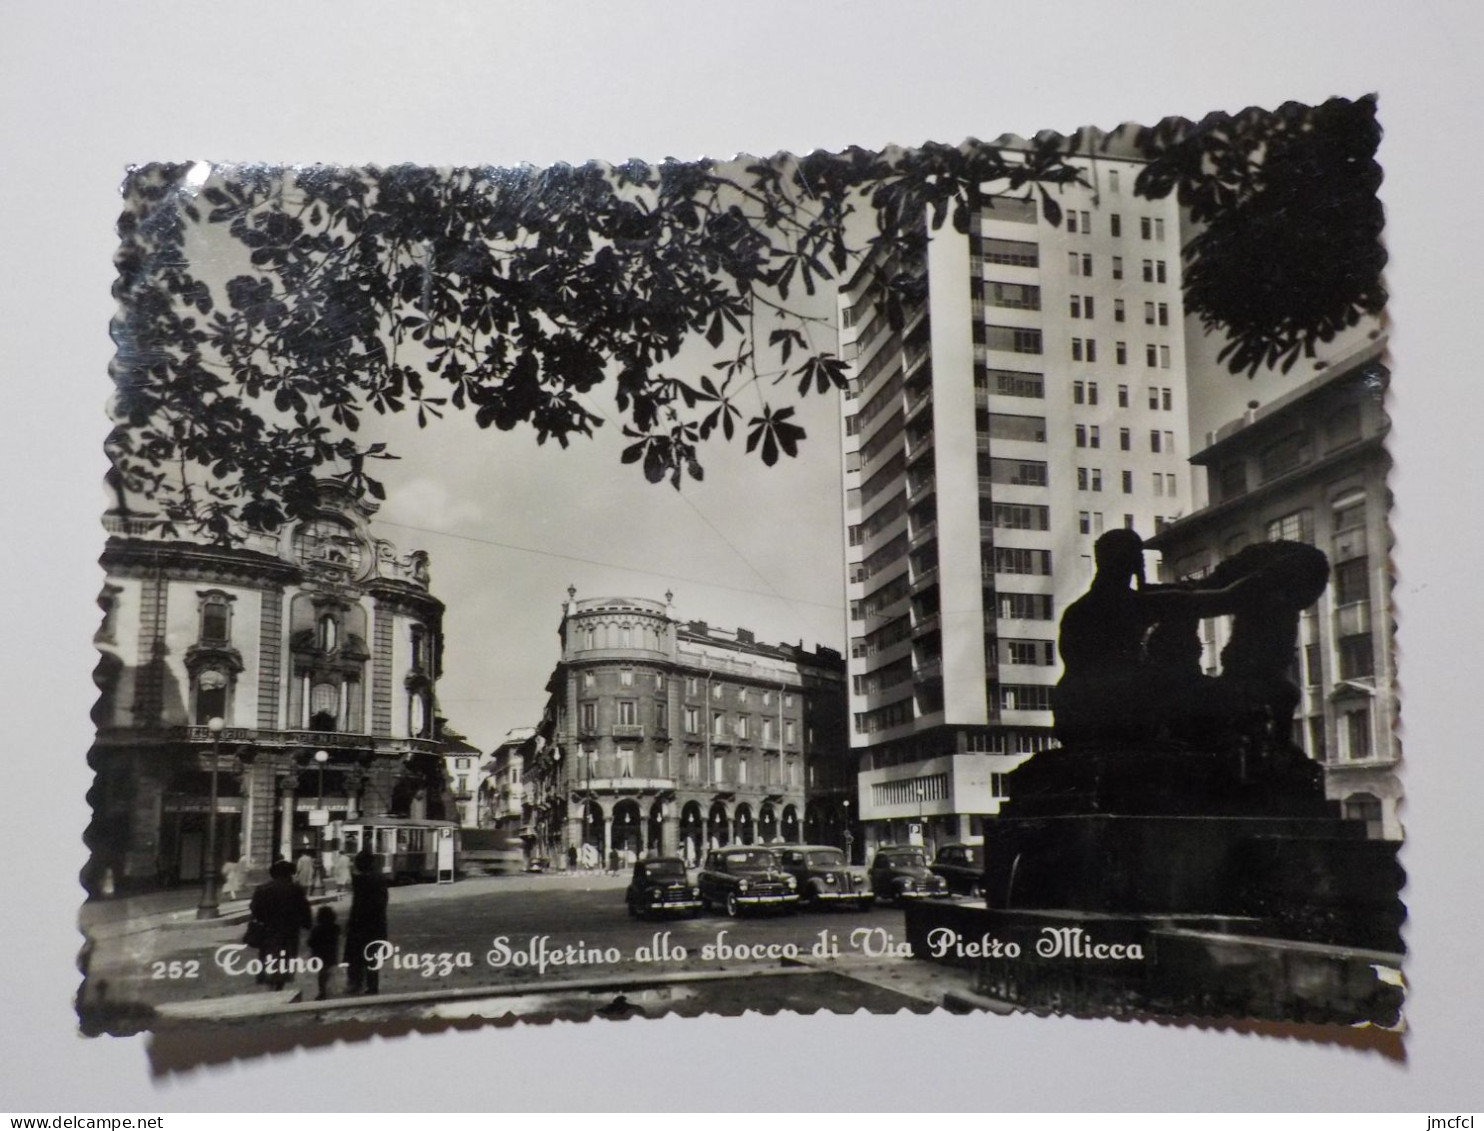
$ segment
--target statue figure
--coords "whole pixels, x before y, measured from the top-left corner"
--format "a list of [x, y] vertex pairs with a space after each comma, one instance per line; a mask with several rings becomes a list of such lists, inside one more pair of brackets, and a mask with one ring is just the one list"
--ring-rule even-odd
[[[1303, 543], [1275, 542], [1251, 546], [1226, 562], [1201, 583], [1145, 584], [1142, 539], [1132, 530], [1115, 530], [1100, 537], [1095, 545], [1096, 575], [1088, 592], [1069, 607], [1061, 619], [1059, 647], [1065, 670], [1054, 694], [1055, 731], [1062, 744], [1103, 746], [1153, 742], [1211, 746], [1246, 740], [1264, 746], [1288, 745], [1289, 725], [1299, 693], [1285, 675], [1293, 658], [1300, 611], [1318, 598], [1328, 579], [1328, 563], [1323, 553]], [[1233, 615], [1232, 639], [1222, 654], [1222, 675], [1212, 678], [1201, 671], [1200, 619]]]

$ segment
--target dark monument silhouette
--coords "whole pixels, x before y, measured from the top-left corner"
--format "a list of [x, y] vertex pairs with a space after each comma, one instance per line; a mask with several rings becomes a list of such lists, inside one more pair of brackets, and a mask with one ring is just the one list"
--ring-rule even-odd
[[[1145, 583], [1142, 539], [1129, 529], [1098, 538], [1093, 584], [1062, 616], [1058, 646], [1065, 670], [1052, 698], [1058, 746], [1035, 755], [1009, 776], [1009, 799], [985, 826], [985, 903], [908, 907], [907, 930], [917, 955], [931, 954], [930, 932], [946, 926], [960, 937], [1018, 942], [1019, 957], [974, 956], [986, 994], [1035, 1009], [1098, 1012], [1150, 1011], [1314, 1021], [1395, 1023], [1402, 1002], [1398, 980], [1380, 972], [1400, 966], [1401, 876], [1394, 842], [1367, 840], [1364, 823], [1341, 819], [1337, 803], [1326, 800], [1322, 768], [1293, 743], [1290, 729], [1301, 694], [1291, 679], [1302, 613], [1324, 593], [1330, 571], [1326, 555], [1305, 543], [1277, 541], [1247, 547], [1196, 581], [1162, 585]], [[1199, 623], [1207, 617], [1231, 617], [1231, 631], [1216, 676], [1203, 672]], [[1092, 942], [1138, 947], [1140, 960], [1100, 958], [1063, 947], [1075, 929]]]

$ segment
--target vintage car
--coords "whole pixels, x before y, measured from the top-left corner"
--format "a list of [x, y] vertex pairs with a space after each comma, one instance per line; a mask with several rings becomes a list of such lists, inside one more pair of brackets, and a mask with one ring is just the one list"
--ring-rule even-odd
[[912, 845], [881, 846], [874, 857], [869, 874], [872, 889], [878, 899], [896, 901], [930, 898], [947, 898], [950, 894], [945, 880], [929, 869], [925, 849]]
[[701, 908], [699, 890], [691, 881], [684, 861], [676, 857], [659, 857], [635, 862], [631, 880], [626, 890], [625, 898], [629, 914], [637, 918], [655, 915], [687, 913], [695, 917]]
[[841, 849], [832, 846], [810, 845], [789, 845], [774, 848], [783, 870], [796, 878], [801, 902], [816, 908], [845, 904], [866, 908], [873, 904], [875, 897], [864, 869], [850, 868]]
[[707, 854], [702, 871], [697, 875], [701, 903], [708, 909], [723, 907], [728, 915], [735, 917], [748, 910], [791, 910], [798, 902], [798, 883], [795, 878], [782, 870], [774, 852], [766, 848], [751, 846], [739, 846], [712, 850]]
[[939, 849], [930, 870], [947, 881], [950, 892], [980, 898], [984, 895], [984, 879], [985, 861], [983, 843], [969, 842], [943, 845]]

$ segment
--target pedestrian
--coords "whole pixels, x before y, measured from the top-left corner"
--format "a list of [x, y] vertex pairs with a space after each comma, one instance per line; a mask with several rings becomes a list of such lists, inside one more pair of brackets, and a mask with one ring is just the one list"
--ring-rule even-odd
[[299, 855], [295, 865], [295, 881], [310, 895], [314, 894], [317, 872], [313, 852], [306, 850]]
[[578, 856], [576, 847], [573, 845], [568, 845], [566, 852], [567, 868], [568, 872], [575, 872], [577, 864], [577, 860]]
[[338, 895], [344, 895], [351, 885], [352, 875], [351, 857], [347, 853], [341, 852], [335, 855], [333, 863], [333, 878], [336, 885]]
[[368, 963], [367, 948], [375, 943], [388, 940], [387, 918], [388, 894], [386, 882], [378, 873], [378, 861], [373, 853], [363, 850], [355, 858], [351, 887], [352, 899], [345, 932], [345, 955], [348, 968], [348, 987], [351, 993], [379, 993], [379, 971]]
[[615, 848], [611, 848], [609, 854], [609, 872], [616, 875], [621, 871], [619, 851]]
[[239, 897], [239, 893], [246, 887], [247, 873], [247, 862], [239, 858], [225, 864], [223, 868], [223, 878], [222, 895], [229, 900], [235, 900]]
[[258, 975], [258, 981], [280, 991], [292, 977], [291, 961], [299, 956], [300, 932], [312, 926], [309, 903], [302, 887], [295, 883], [293, 865], [281, 859], [270, 867], [270, 879], [256, 889], [250, 903], [249, 935], [256, 935], [263, 972]]
[[341, 932], [335, 911], [327, 905], [322, 905], [317, 911], [314, 925], [308, 937], [308, 948], [312, 956], [320, 961], [318, 973], [318, 992], [315, 1000], [324, 1000], [327, 996], [332, 974], [339, 962], [339, 942]]

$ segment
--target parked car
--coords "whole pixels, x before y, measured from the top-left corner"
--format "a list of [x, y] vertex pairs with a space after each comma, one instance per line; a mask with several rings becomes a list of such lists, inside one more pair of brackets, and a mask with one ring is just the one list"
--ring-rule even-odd
[[790, 909], [798, 903], [798, 883], [794, 877], [781, 870], [776, 855], [769, 849], [751, 846], [716, 849], [708, 853], [698, 877], [699, 897], [705, 908], [724, 907], [728, 915], [736, 917], [748, 909]]
[[878, 850], [871, 865], [870, 876], [872, 890], [879, 899], [895, 901], [929, 898], [949, 898], [947, 882], [929, 869], [925, 849], [912, 845], [883, 846]]
[[692, 883], [684, 861], [677, 857], [658, 857], [634, 863], [631, 881], [626, 890], [625, 898], [629, 914], [637, 918], [653, 915], [687, 913], [693, 916], [698, 914], [701, 907], [699, 888]]
[[875, 897], [864, 869], [853, 868], [848, 865], [841, 849], [831, 846], [809, 845], [791, 845], [775, 849], [783, 869], [797, 880], [800, 901], [817, 908], [848, 903], [866, 909], [874, 902]]
[[985, 859], [983, 846], [982, 842], [949, 844], [941, 846], [930, 869], [947, 882], [950, 892], [982, 899], [984, 892], [984, 879]]

